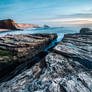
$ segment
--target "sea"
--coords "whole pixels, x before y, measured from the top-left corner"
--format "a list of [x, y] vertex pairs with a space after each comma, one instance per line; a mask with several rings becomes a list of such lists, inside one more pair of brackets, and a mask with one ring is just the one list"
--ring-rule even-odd
[[64, 36], [64, 34], [74, 33], [78, 33], [79, 32], [81, 28], [79, 27], [52, 27], [46, 28], [43, 27], [39, 28], [29, 28], [22, 30], [14, 30], [6, 32], [0, 32], [0, 36], [6, 35], [9, 34], [29, 34], [42, 33], [56, 33], [57, 35], [58, 36], [56, 41], [59, 42], [61, 41]]

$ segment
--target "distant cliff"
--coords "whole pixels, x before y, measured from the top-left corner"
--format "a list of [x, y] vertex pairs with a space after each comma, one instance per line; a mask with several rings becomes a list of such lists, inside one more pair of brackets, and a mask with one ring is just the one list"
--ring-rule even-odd
[[17, 29], [15, 25], [15, 22], [11, 19], [7, 19], [5, 20], [0, 20], [0, 29], [7, 29], [16, 30]]
[[35, 28], [40, 27], [38, 25], [34, 24], [16, 24], [16, 28], [19, 29], [31, 28]]
[[0, 20], [0, 29], [5, 29], [14, 30], [28, 28], [33, 28], [40, 27], [38, 25], [34, 24], [18, 24], [13, 21], [15, 20], [10, 19], [6, 19], [4, 20]]

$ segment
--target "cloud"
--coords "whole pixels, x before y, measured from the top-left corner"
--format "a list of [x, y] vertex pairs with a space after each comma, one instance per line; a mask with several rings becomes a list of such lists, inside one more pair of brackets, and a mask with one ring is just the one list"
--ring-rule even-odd
[[76, 25], [81, 24], [79, 25], [88, 24], [92, 24], [92, 13], [76, 13], [72, 14], [60, 15], [59, 15], [49, 20], [45, 20], [50, 22], [53, 23], [59, 23], [63, 25], [74, 25], [72, 24]]
[[80, 18], [92, 18], [92, 13], [74, 13], [76, 14], [71, 14], [67, 15], [69, 14], [65, 15], [59, 15], [55, 18], [77, 18], [75, 17]]

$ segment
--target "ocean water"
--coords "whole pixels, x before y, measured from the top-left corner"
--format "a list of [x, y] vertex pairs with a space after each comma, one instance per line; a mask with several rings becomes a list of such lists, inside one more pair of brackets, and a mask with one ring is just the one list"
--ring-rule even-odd
[[0, 32], [0, 36], [1, 36], [9, 34], [29, 34], [42, 33], [55, 33], [59, 36], [58, 37], [56, 41], [58, 42], [61, 41], [64, 35], [64, 34], [73, 33], [78, 33], [80, 29], [81, 28], [75, 27], [52, 27], [48, 28], [30, 28], [22, 30], [16, 30], [8, 32]]

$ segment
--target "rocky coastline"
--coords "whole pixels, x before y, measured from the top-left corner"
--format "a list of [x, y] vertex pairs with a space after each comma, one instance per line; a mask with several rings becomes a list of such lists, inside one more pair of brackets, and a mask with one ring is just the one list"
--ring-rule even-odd
[[[55, 46], [52, 51], [38, 62], [28, 69], [25, 70], [18, 75], [9, 80], [5, 81], [2, 83], [0, 83], [0, 92], [92, 92], [92, 51], [92, 32], [91, 30], [87, 31], [89, 29], [81, 29], [80, 33], [72, 34], [66, 34], [60, 43]], [[6, 39], [8, 43], [9, 44], [4, 46], [4, 44], [0, 45], [0, 48], [4, 49], [2, 50], [6, 50], [6, 49], [7, 45], [9, 47], [9, 46], [13, 48], [14, 48], [11, 52], [13, 52], [13, 54], [18, 56], [19, 57], [24, 56], [22, 57], [26, 56], [25, 51], [25, 46], [28, 46], [28, 50], [26, 47], [27, 52], [29, 52], [30, 53], [26, 55], [28, 56], [34, 53], [35, 51], [34, 49], [32, 52], [29, 51], [30, 44], [29, 43], [29, 38], [31, 37], [31, 46], [35, 47], [35, 45], [36, 44], [38, 43], [41, 44], [36, 46], [39, 47], [42, 46], [40, 49], [41, 51], [49, 45], [47, 45], [47, 44], [54, 40], [57, 36], [54, 34], [48, 35], [40, 34], [35, 34], [33, 35], [26, 35], [28, 36], [23, 35], [18, 37], [16, 36], [8, 35], [7, 37], [1, 38], [0, 37], [1, 42], [5, 43]], [[45, 44], [43, 46], [42, 45], [44, 39]], [[12, 38], [14, 42], [17, 42], [12, 44]], [[21, 40], [22, 45], [21, 45], [19, 40]], [[15, 48], [18, 48], [17, 51], [17, 53]], [[33, 41], [35, 44], [32, 44]], [[38, 49], [37, 47], [36, 51], [37, 51]], [[25, 39], [22, 38], [26, 37], [25, 38]], [[8, 77], [7, 75], [6, 79]], [[11, 39], [10, 41], [8, 40]], [[26, 41], [24, 40], [27, 39]], [[26, 42], [27, 40], [27, 44]], [[21, 49], [22, 47], [22, 51]], [[19, 60], [19, 58], [17, 59]], [[17, 61], [19, 62], [21, 61]], [[35, 39], [37, 40], [34, 40]], [[39, 51], [38, 52], [39, 54]], [[42, 50], [41, 49], [42, 48]]]
[[21, 24], [15, 23], [15, 21], [11, 19], [6, 19], [4, 20], [0, 20], [0, 32], [2, 32], [14, 30], [22, 30], [26, 28], [35, 28], [40, 27], [38, 25], [34, 24]]

